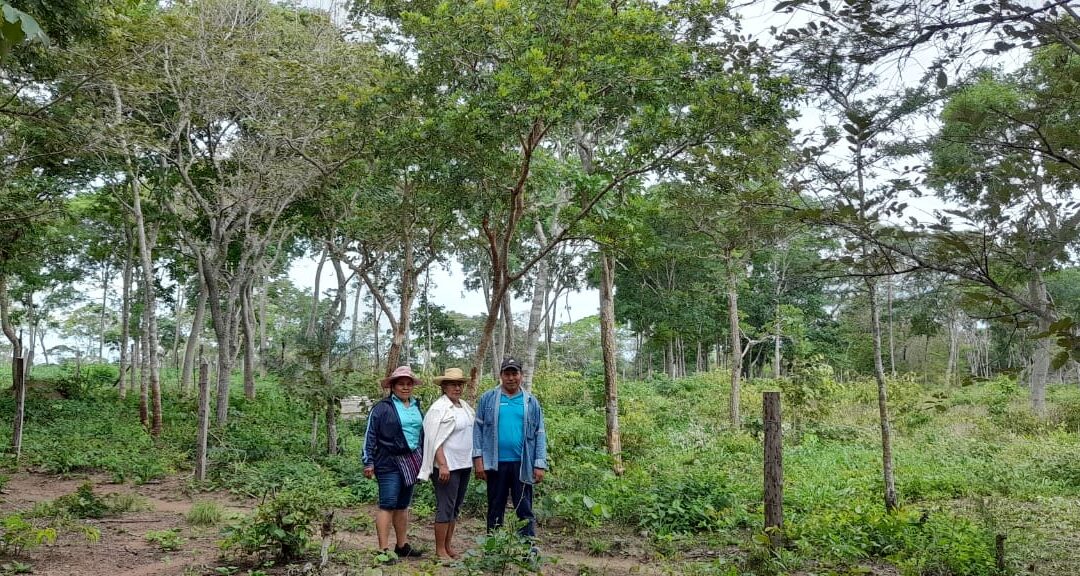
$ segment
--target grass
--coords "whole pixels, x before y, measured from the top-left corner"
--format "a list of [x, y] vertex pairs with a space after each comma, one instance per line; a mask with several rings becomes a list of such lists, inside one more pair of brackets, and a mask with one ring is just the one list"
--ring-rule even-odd
[[[648, 534], [654, 554], [696, 573], [767, 574], [803, 570], [844, 573], [871, 564], [891, 564], [907, 575], [992, 575], [994, 535], [1007, 535], [1006, 559], [1011, 570], [1053, 574], [1080, 573], [1080, 553], [1073, 544], [1080, 535], [1080, 390], [1071, 385], [1049, 389], [1049, 417], [1042, 421], [1030, 416], [1025, 391], [1006, 378], [948, 389], [928, 389], [911, 377], [890, 380], [896, 477], [902, 508], [898, 515], [884, 514], [875, 387], [869, 380], [857, 380], [823, 390], [815, 406], [801, 406], [785, 398], [785, 509], [789, 548], [779, 555], [760, 548], [762, 481], [761, 392], [778, 384], [760, 380], [743, 385], [743, 430], [732, 430], [727, 420], [727, 374], [716, 372], [683, 379], [620, 383], [620, 412], [626, 472], [615, 477], [605, 448], [602, 381], [570, 373], [538, 374], [534, 390], [545, 408], [552, 472], [537, 490], [535, 509], [542, 523], [590, 534], [586, 549], [600, 554], [611, 545], [604, 536], [620, 531]], [[166, 388], [165, 434], [153, 443], [138, 423], [136, 398], [121, 400], [108, 388], [75, 386], [84, 396], [60, 399], [45, 386], [34, 386], [28, 400], [24, 463], [51, 473], [106, 471], [119, 480], [138, 482], [190, 468], [194, 447], [194, 402]], [[309, 453], [310, 420], [306, 405], [288, 398], [272, 379], [259, 382], [259, 396], [252, 402], [233, 392], [228, 427], [214, 438], [209, 488], [222, 488], [261, 499], [288, 489], [318, 493], [345, 488], [352, 504], [375, 500], [374, 482], [364, 479], [358, 460], [362, 426], [343, 426], [344, 455], [333, 457]], [[737, 548], [732, 565], [698, 565], [682, 557], [687, 550], [710, 549], [720, 544]], [[212, 526], [223, 522], [224, 511], [213, 501], [199, 501], [188, 516], [191, 525]], [[463, 513], [476, 517], [484, 509], [484, 485], [471, 483]], [[418, 518], [434, 507], [431, 491], [420, 489], [415, 504]], [[10, 418], [11, 398], [1, 397], [0, 417]], [[343, 529], [370, 530], [366, 517]]]
[[194, 502], [186, 517], [189, 524], [200, 527], [211, 527], [216, 526], [222, 522], [225, 518], [225, 509], [217, 502], [206, 500], [202, 500]]

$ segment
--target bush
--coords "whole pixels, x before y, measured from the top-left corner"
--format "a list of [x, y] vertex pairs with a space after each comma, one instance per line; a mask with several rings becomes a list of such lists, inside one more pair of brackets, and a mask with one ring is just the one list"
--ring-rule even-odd
[[144, 535], [144, 539], [149, 543], [154, 544], [160, 551], [167, 552], [180, 550], [181, 546], [181, 542], [180, 529], [176, 528], [165, 530], [149, 531]]
[[324, 519], [324, 515], [335, 508], [346, 505], [349, 499], [348, 493], [339, 489], [324, 489], [309, 485], [282, 491], [257, 508], [253, 516], [226, 530], [226, 536], [220, 545], [225, 550], [232, 550], [247, 554], [267, 557], [277, 561], [289, 562], [301, 558], [307, 550], [313, 531], [313, 526]]
[[0, 521], [0, 551], [5, 555], [19, 555], [24, 551], [32, 549], [44, 544], [53, 544], [57, 538], [57, 529], [51, 526], [35, 527], [18, 514], [11, 514], [4, 517]]

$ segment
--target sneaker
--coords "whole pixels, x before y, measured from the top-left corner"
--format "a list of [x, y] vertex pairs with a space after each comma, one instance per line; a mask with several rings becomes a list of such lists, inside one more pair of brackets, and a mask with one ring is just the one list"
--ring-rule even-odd
[[394, 551], [397, 556], [401, 558], [418, 558], [422, 556], [422, 552], [411, 547], [411, 546], [408, 542], [402, 546], [394, 548]]
[[381, 550], [381, 553], [376, 556], [376, 562], [385, 565], [392, 565], [396, 563], [398, 559], [398, 555], [394, 553], [388, 548]]

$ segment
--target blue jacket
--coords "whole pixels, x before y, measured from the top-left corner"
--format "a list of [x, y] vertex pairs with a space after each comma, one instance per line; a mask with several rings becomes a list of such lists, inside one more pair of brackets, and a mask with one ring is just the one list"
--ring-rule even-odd
[[[409, 447], [403, 431], [400, 418], [393, 404], [392, 395], [388, 395], [373, 406], [368, 417], [362, 456], [362, 461], [365, 467], [370, 466], [374, 467], [376, 474], [397, 471], [397, 466], [394, 457], [408, 454], [412, 451]], [[414, 396], [412, 400], [423, 413], [419, 400]], [[423, 447], [423, 431], [421, 437], [420, 446]]]
[[[504, 395], [500, 385], [482, 395], [477, 403], [473, 439], [473, 458], [482, 457], [486, 470], [498, 470], [498, 418], [500, 399]], [[547, 469], [547, 446], [542, 409], [534, 396], [522, 389], [525, 396], [523, 455], [518, 479], [524, 483], [533, 484], [533, 468]]]

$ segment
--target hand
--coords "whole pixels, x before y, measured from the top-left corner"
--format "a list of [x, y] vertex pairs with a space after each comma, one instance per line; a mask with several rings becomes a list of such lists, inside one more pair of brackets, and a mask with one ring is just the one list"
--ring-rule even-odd
[[541, 483], [545, 475], [546, 470], [539, 468], [534, 468], [533, 475], [534, 483]]
[[374, 468], [371, 466], [369, 466], [364, 468], [363, 475], [364, 473], [365, 478], [370, 479], [374, 478]]
[[438, 476], [441, 484], [446, 484], [449, 482], [450, 476], [449, 470], [440, 467]]
[[486, 481], [486, 471], [485, 471], [482, 457], [477, 457], [479, 458], [474, 458], [474, 474], [477, 479], [480, 480]]

